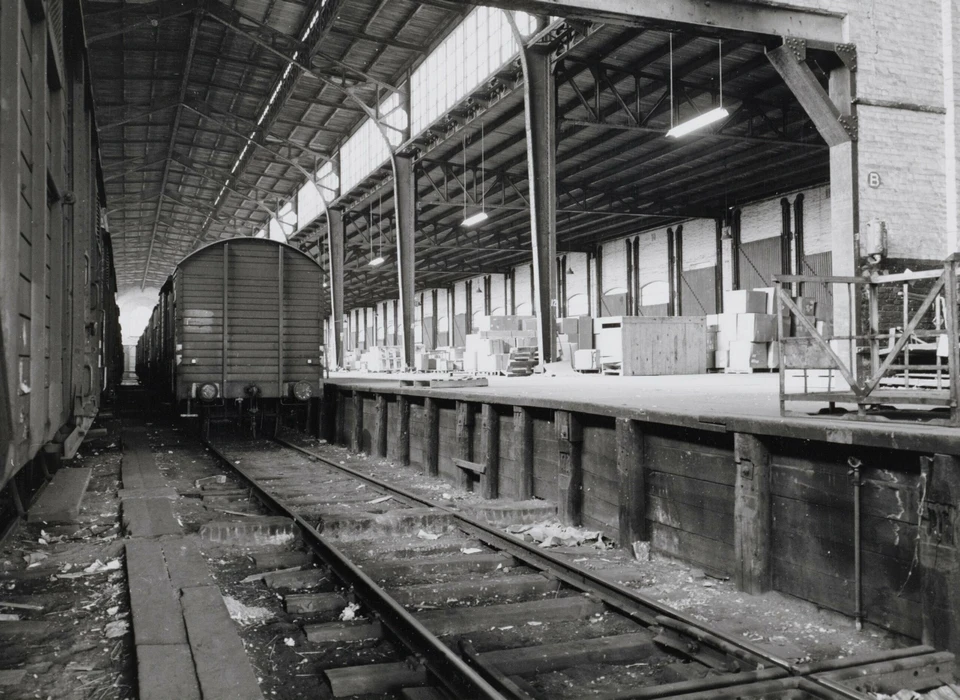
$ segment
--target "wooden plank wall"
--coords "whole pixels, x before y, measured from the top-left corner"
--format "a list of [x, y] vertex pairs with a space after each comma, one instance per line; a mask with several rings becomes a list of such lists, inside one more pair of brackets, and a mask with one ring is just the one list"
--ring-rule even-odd
[[505, 412], [501, 410], [499, 414], [499, 458], [500, 462], [498, 486], [500, 497], [514, 499], [519, 498], [519, 478], [520, 468], [515, 450], [516, 438], [514, 434], [514, 421], [512, 412]]
[[460, 469], [453, 464], [452, 459], [459, 457], [456, 427], [457, 427], [456, 405], [453, 401], [440, 403], [439, 412], [439, 469], [440, 477], [452, 483], [458, 483]]
[[363, 412], [362, 449], [365, 454], [372, 455], [374, 451], [372, 438], [375, 424], [376, 424], [376, 396], [373, 394], [365, 394], [363, 397]]
[[647, 474], [647, 510], [652, 546], [659, 551], [688, 560], [713, 573], [731, 575], [734, 561], [734, 487], [736, 472], [733, 454], [732, 436], [701, 433], [694, 435], [689, 432], [645, 423], [644, 446]]
[[410, 460], [412, 466], [423, 467], [424, 459], [423, 445], [424, 439], [424, 413], [425, 415], [423, 400], [411, 396], [410, 417]]
[[616, 538], [619, 520], [619, 486], [617, 478], [617, 446], [614, 419], [598, 416], [582, 415], [581, 419], [583, 436], [582, 451], [583, 485], [583, 505], [582, 522], [584, 527], [601, 530], [607, 537]]
[[[773, 521], [772, 573], [774, 588], [852, 616], [854, 612], [854, 487], [847, 461], [851, 450], [785, 440], [772, 443], [771, 493]], [[915, 638], [920, 637], [922, 618], [920, 606], [920, 574], [911, 567], [917, 540], [920, 485], [919, 461], [900, 454], [856, 448], [856, 455], [862, 462], [861, 481], [862, 595], [866, 620]]]
[[[641, 497], [634, 496], [633, 512], [645, 522], [653, 549], [686, 561], [713, 574], [732, 576], [742, 568], [737, 561], [735, 507], [738, 479], [769, 472], [769, 523], [747, 523], [769, 542], [763, 561], [763, 580], [757, 579], [758, 590], [774, 589], [849, 615], [854, 615], [854, 489], [847, 458], [853, 456], [861, 460], [861, 532], [863, 609], [864, 620], [917, 639], [922, 635], [921, 573], [915, 561], [922, 486], [919, 454], [765, 437], [759, 439], [763, 455], [750, 453], [754, 461], [735, 462], [734, 434], [635, 422], [638, 448], [620, 470], [628, 474], [642, 463]], [[582, 524], [616, 539], [622, 528], [620, 494], [625, 492], [618, 476], [618, 438], [614, 418], [576, 413], [579, 429], [577, 464], [582, 465]], [[559, 443], [552, 409], [495, 406], [499, 429], [499, 497], [510, 499], [522, 496], [519, 434], [514, 429], [517, 415], [529, 415], [532, 428], [533, 496], [558, 503]], [[439, 398], [439, 477], [453, 484], [465, 483], [451, 459], [462, 455], [463, 443], [457, 433], [458, 401]], [[424, 468], [426, 423], [424, 398], [410, 397], [410, 463]], [[388, 456], [399, 458], [400, 411], [397, 395], [388, 394]], [[471, 402], [471, 461], [484, 460], [482, 404]], [[336, 403], [343, 416], [337, 441], [348, 445], [353, 433], [353, 396], [345, 389]], [[376, 419], [376, 394], [363, 397], [363, 449], [369, 452]]]
[[400, 457], [399, 451], [400, 445], [400, 417], [399, 402], [396, 395], [388, 395], [387, 410], [387, 458], [393, 461], [399, 461]]
[[551, 410], [532, 410], [533, 416], [534, 463], [534, 483], [533, 496], [557, 503], [558, 493], [558, 471], [559, 459], [556, 433]]

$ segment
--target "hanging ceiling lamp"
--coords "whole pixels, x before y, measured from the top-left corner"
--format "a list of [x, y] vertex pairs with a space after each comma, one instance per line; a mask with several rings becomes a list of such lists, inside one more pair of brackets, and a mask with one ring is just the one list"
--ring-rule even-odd
[[718, 62], [719, 74], [719, 106], [711, 110], [674, 126], [673, 78], [672, 33], [670, 39], [670, 96], [671, 118], [671, 128], [666, 135], [673, 138], [678, 138], [730, 116], [728, 110], [723, 107], [722, 54], [722, 40], [718, 40], [718, 52], [719, 58]]
[[[481, 211], [468, 216], [466, 210], [466, 188], [464, 191], [464, 218], [461, 225], [464, 227], [472, 227], [487, 220], [489, 217], [485, 210], [485, 173], [484, 150], [484, 130], [483, 123], [481, 120], [481, 184], [480, 188], [481, 204]], [[464, 181], [466, 181], [466, 154], [465, 135], [463, 142], [464, 164]]]

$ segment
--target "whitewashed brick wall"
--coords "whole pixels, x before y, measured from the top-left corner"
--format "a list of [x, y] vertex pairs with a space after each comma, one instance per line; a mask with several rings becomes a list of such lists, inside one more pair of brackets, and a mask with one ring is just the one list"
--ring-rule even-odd
[[532, 315], [533, 309], [531, 294], [531, 269], [529, 264], [525, 264], [515, 268], [515, 287], [517, 314], [522, 315]]
[[639, 235], [639, 268], [640, 304], [644, 306], [665, 304], [669, 302], [667, 233], [666, 228], [644, 233]]
[[[893, 257], [940, 259], [946, 254], [946, 207], [945, 155], [942, 147], [944, 123], [943, 115], [861, 106], [860, 111], [860, 178], [863, 183], [860, 192], [860, 219], [862, 232], [871, 219], [877, 218], [886, 221], [888, 235], [888, 256]], [[877, 189], [865, 185], [870, 171], [878, 173], [882, 182]]]
[[694, 219], [683, 224], [683, 270], [693, 270], [716, 265], [716, 225], [713, 219]]
[[[489, 292], [491, 301], [491, 315], [502, 315], [506, 314], [506, 298], [504, 285], [505, 275], [501, 274], [494, 274], [490, 276], [490, 288]], [[479, 312], [483, 312], [482, 304]]]
[[[566, 258], [566, 270], [565, 268], [567, 291], [566, 298], [568, 316], [590, 314], [587, 284], [587, 261], [588, 257], [586, 253], [567, 253]], [[572, 270], [572, 275], [567, 273]]]
[[627, 285], [625, 238], [604, 242], [602, 252], [602, 290], [604, 295], [612, 294], [625, 293]]

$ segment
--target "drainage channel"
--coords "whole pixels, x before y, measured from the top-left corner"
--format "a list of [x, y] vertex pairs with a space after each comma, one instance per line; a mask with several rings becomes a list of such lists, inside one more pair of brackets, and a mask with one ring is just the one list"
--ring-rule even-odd
[[[632, 689], [597, 695], [612, 700], [655, 698], [730, 698], [749, 697], [869, 700], [872, 677], [906, 688], [920, 688], [928, 676], [949, 676], [953, 658], [923, 646], [900, 649], [868, 657], [839, 659], [802, 667], [775, 656], [742, 638], [722, 632], [645, 595], [611, 581], [467, 515], [279, 438], [275, 443], [302, 456], [303, 466], [284, 477], [271, 468], [277, 454], [243, 445], [207, 444], [222, 462], [243, 478], [266, 507], [295, 521], [314, 555], [342, 582], [344, 591], [292, 600], [306, 610], [332, 610], [355, 601], [373, 622], [354, 625], [330, 621], [309, 626], [307, 638], [319, 642], [352, 642], [390, 634], [410, 656], [402, 661], [326, 671], [336, 697], [401, 689], [405, 698], [544, 698], [529, 681], [532, 676], [579, 665], [643, 666], [659, 664], [670, 673]], [[399, 561], [404, 531], [424, 523], [443, 524], [463, 540], [452, 540], [453, 550], [440, 555], [412, 551]], [[291, 504], [277, 495], [284, 483], [310, 492], [309, 481], [329, 490], [324, 514]], [[540, 640], [524, 645], [523, 625], [542, 625], [544, 620], [569, 628], [565, 641]], [[345, 483], [353, 490], [368, 486], [380, 497], [359, 501], [361, 513], [345, 514], [334, 491], [352, 499]], [[388, 543], [377, 552], [347, 552], [351, 530]], [[458, 568], [473, 572], [475, 579], [447, 580], [443, 577]], [[475, 600], [475, 607], [449, 607], [449, 601]], [[596, 626], [584, 639], [575, 630]], [[409, 674], [410, 660], [423, 668]], [[496, 641], [485, 629], [502, 631]], [[398, 545], [383, 539], [398, 534]], [[428, 577], [416, 585], [416, 575]]]

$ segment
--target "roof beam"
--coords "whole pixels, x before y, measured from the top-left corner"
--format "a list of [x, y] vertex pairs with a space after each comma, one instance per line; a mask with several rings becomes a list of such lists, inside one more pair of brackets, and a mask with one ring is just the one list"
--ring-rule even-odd
[[141, 283], [141, 291], [145, 288], [147, 276], [151, 262], [164, 194], [170, 171], [170, 166], [182, 115], [182, 104], [186, 96], [199, 30], [203, 15], [198, 11], [194, 16], [187, 52], [184, 61], [184, 65], [180, 88], [178, 94], [178, 104], [171, 128], [165, 163], [160, 186], [160, 197], [157, 202], [156, 209], [156, 219], [151, 237]]
[[[345, 74], [351, 73], [360, 77], [362, 81], [395, 93], [397, 88], [335, 58], [321, 53], [312, 51], [311, 48], [296, 38], [286, 34], [226, 6], [219, 2], [214, 1], [204, 5], [208, 15], [228, 28], [246, 38], [317, 79], [342, 88], [348, 87], [344, 78]], [[332, 63], [342, 70], [344, 75], [329, 74], [315, 68], [317, 60]], [[302, 62], [301, 57], [307, 57], [307, 62]], [[338, 84], [337, 80], [344, 81]]]
[[100, 109], [100, 116], [109, 119], [97, 126], [100, 132], [127, 124], [127, 123], [147, 117], [159, 112], [178, 107], [182, 101], [177, 94], [161, 98], [149, 105], [125, 105], [118, 107]]
[[[157, 0], [145, 4], [125, 5], [121, 9], [93, 12], [88, 10], [95, 5], [108, 3], [85, 3], [84, 14], [89, 23], [98, 24], [104, 20], [108, 21], [108, 25], [100, 29], [94, 29], [86, 33], [87, 45], [118, 35], [146, 27], [156, 27], [159, 23], [189, 14], [197, 9], [201, 4], [201, 0]], [[112, 2], [109, 7], [117, 7]]]
[[786, 36], [830, 43], [844, 43], [843, 17], [841, 13], [768, 3], [750, 3], [727, 0], [672, 0], [668, 3], [661, 0], [482, 0], [482, 4], [509, 10], [518, 10], [541, 15], [555, 15], [595, 22], [688, 31], [763, 39]]
[[421, 55], [426, 53], [425, 48], [419, 45], [394, 39], [376, 36], [369, 33], [360, 33], [341, 28], [332, 28], [331, 34], [348, 38], [359, 41], [365, 41], [376, 44], [413, 52]]

